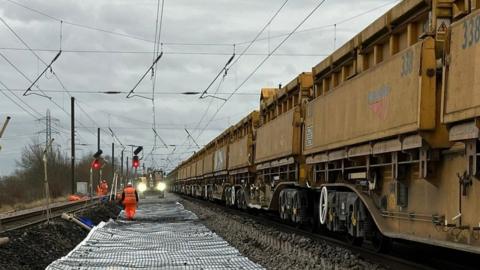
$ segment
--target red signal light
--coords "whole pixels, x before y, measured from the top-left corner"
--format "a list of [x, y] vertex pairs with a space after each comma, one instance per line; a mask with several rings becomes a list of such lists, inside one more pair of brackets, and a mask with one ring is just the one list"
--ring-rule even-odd
[[101, 165], [99, 160], [98, 159], [94, 159], [91, 165], [92, 169], [98, 170], [99, 168], [100, 170]]
[[140, 164], [138, 156], [134, 156], [132, 160], [132, 165], [134, 168], [138, 168]]

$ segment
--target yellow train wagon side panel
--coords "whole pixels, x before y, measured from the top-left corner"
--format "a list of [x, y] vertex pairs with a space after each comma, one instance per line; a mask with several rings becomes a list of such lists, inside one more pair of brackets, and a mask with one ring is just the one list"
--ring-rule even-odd
[[445, 77], [443, 99], [444, 108], [443, 113], [443, 123], [450, 123], [480, 116], [480, 10], [478, 10], [451, 25], [451, 31], [449, 45], [449, 54], [447, 58], [448, 65]]
[[190, 170], [190, 164], [186, 164], [185, 173], [185, 178], [187, 179], [191, 177]]
[[272, 120], [264, 125], [257, 129], [256, 142], [255, 163], [258, 163], [293, 155], [299, 154], [300, 150], [299, 141], [298, 139], [300, 135], [300, 108], [296, 107]]
[[197, 160], [195, 164], [196, 170], [196, 175], [194, 176], [201, 177], [199, 176], [203, 176], [204, 172], [203, 171], [203, 158], [199, 158], [199, 160]]
[[213, 172], [213, 153], [208, 153], [210, 154], [206, 154], [203, 161], [203, 173], [205, 174], [209, 174]]
[[227, 145], [224, 145], [224, 146], [217, 149], [214, 153], [214, 172], [217, 172], [222, 171], [227, 169], [227, 153], [228, 149]]
[[323, 96], [318, 97], [307, 105], [304, 138], [304, 154], [309, 154], [382, 138], [420, 130], [430, 130], [435, 128], [435, 55], [434, 40], [430, 38], [406, 49], [355, 78], [350, 80]]
[[187, 170], [188, 168], [185, 164], [184, 167], [182, 169], [182, 180], [184, 180], [188, 178], [187, 173], [188, 175]]
[[250, 148], [251, 136], [244, 136], [244, 137], [234, 142], [229, 145], [229, 159], [228, 170], [235, 169], [250, 166], [250, 156], [251, 154], [249, 150]]
[[197, 176], [196, 175], [196, 167], [195, 162], [192, 161], [188, 166], [189, 167], [188, 172], [188, 176], [189, 178]]
[[185, 178], [184, 175], [184, 168], [182, 167], [180, 167], [178, 171], [178, 174], [177, 179], [179, 180], [183, 180]]

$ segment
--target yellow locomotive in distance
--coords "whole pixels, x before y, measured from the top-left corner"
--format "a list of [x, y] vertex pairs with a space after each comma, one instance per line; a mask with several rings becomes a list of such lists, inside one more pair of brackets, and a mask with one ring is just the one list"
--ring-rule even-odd
[[147, 196], [157, 196], [162, 199], [167, 188], [164, 176], [164, 172], [162, 170], [154, 171], [149, 169], [144, 176], [140, 176], [137, 181], [136, 185], [136, 189], [141, 197], [144, 198]]
[[378, 250], [386, 250], [396, 238], [480, 254], [480, 120], [480, 67], [480, 0], [404, 0], [386, 13], [308, 72], [302, 73], [283, 88], [265, 88], [261, 90], [259, 110], [251, 113], [234, 126], [226, 130], [170, 173], [175, 180], [174, 191], [211, 200], [218, 200], [235, 207], [264, 209], [277, 212], [282, 219], [297, 223], [305, 223], [342, 233], [355, 245], [369, 240]]

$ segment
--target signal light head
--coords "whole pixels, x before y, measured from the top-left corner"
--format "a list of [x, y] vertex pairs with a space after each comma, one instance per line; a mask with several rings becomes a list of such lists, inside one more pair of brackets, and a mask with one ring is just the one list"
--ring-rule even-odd
[[139, 162], [140, 164], [138, 156], [134, 155], [136, 156], [133, 156], [132, 161], [132, 165], [134, 168], [138, 168], [139, 166]]
[[99, 159], [94, 159], [91, 165], [92, 169], [98, 170], [98, 168], [99, 170], [101, 166], [100, 161]]

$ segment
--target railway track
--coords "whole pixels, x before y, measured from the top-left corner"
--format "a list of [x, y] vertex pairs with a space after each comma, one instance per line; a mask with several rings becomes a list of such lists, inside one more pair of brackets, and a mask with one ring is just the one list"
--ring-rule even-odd
[[[0, 233], [1, 233], [21, 228], [26, 227], [46, 221], [47, 222], [46, 207], [38, 207], [26, 210], [0, 215]], [[62, 213], [69, 212], [76, 212], [90, 207], [98, 203], [99, 199], [95, 197], [91, 199], [71, 202], [63, 202], [55, 203], [50, 206], [51, 213], [50, 217], [55, 218], [61, 216]]]
[[[467, 261], [474, 261], [475, 255], [460, 253], [450, 250], [441, 250], [436, 247], [424, 246], [413, 243], [396, 243], [392, 248], [391, 255], [375, 252], [368, 242], [361, 247], [352, 245], [342, 240], [340, 236], [324, 235], [312, 232], [310, 228], [304, 228], [284, 223], [279, 218], [261, 211], [257, 211], [249, 212], [232, 208], [216, 203], [182, 195], [181, 197], [186, 200], [197, 203], [211, 209], [217, 209], [233, 215], [237, 215], [254, 220], [265, 226], [273, 227], [282, 232], [287, 233], [292, 233], [319, 241], [324, 241], [332, 245], [348, 249], [365, 259], [384, 265], [391, 269], [462, 269], [464, 270], [477, 269], [475, 265], [469, 265]], [[467, 264], [460, 262], [466, 260]]]

